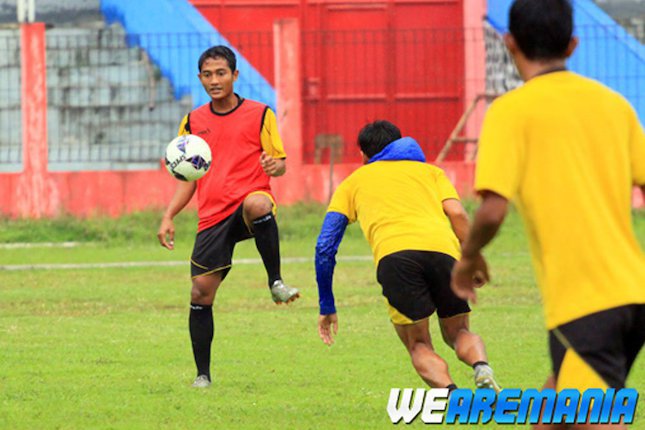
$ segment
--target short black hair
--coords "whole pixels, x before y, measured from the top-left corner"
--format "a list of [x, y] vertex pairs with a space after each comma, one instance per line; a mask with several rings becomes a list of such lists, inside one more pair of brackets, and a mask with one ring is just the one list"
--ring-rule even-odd
[[198, 63], [198, 68], [200, 73], [204, 62], [208, 59], [212, 59], [221, 58], [227, 61], [228, 65], [233, 73], [236, 69], [236, 56], [234, 52], [228, 47], [223, 45], [218, 45], [210, 48], [203, 52], [200, 57]]
[[542, 60], [561, 59], [566, 57], [566, 52], [573, 34], [573, 10], [570, 0], [515, 0], [509, 12], [509, 30], [523, 54], [530, 60]]
[[364, 126], [360, 131], [358, 137], [358, 144], [362, 152], [369, 158], [370, 158], [380, 152], [390, 143], [401, 138], [401, 133], [398, 127], [392, 123], [386, 120], [377, 120]]

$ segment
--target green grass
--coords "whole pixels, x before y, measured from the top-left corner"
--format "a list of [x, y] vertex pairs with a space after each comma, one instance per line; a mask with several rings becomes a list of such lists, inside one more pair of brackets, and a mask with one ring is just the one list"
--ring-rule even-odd
[[[423, 387], [388, 320], [371, 262], [339, 262], [334, 283], [341, 329], [334, 347], [326, 348], [316, 334], [317, 302], [313, 264], [286, 264], [283, 270], [287, 279], [302, 289], [303, 298], [290, 307], [277, 307], [270, 301], [261, 265], [236, 265], [220, 290], [215, 304], [214, 385], [209, 391], [189, 388], [194, 372], [187, 327], [187, 307], [190, 285], [187, 267], [172, 267], [13, 271], [0, 271], [0, 429], [184, 429], [207, 428], [230, 429], [364, 429], [391, 428], [385, 409], [391, 387]], [[512, 212], [500, 236], [487, 250], [494, 278], [492, 284], [480, 291], [480, 304], [474, 309], [471, 327], [485, 339], [491, 361], [504, 387], [540, 387], [550, 370], [538, 291], [535, 287], [523, 230], [516, 214]], [[0, 242], [67, 241], [88, 242], [76, 248], [0, 249], [0, 264], [187, 260], [191, 250], [196, 218], [193, 212], [177, 217], [177, 248], [173, 253], [160, 248], [155, 237], [159, 213], [132, 214], [117, 220], [0, 221]], [[281, 209], [280, 221], [284, 256], [311, 256], [324, 209], [316, 205]], [[435, 320], [430, 326], [440, 354], [446, 357], [457, 385], [471, 387], [471, 372], [441, 343]], [[369, 251], [357, 226], [351, 226], [341, 248], [341, 255], [369, 255]], [[641, 355], [635, 365], [628, 384], [642, 391], [645, 386], [645, 362]], [[258, 257], [251, 240], [239, 245], [235, 257]], [[645, 238], [645, 213], [635, 213], [635, 226], [641, 244]], [[645, 429], [645, 414], [641, 406], [634, 429]], [[412, 427], [423, 427], [419, 419]]]

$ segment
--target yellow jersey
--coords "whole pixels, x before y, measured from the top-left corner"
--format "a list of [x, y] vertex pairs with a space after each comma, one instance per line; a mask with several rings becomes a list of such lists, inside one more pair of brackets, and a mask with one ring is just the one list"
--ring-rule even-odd
[[566, 70], [538, 76], [494, 101], [486, 114], [480, 138], [475, 187], [478, 191], [489, 190], [515, 202], [525, 223], [538, 284], [541, 290], [545, 311], [546, 324], [549, 329], [592, 313], [626, 304], [645, 303], [645, 257], [636, 240], [631, 219], [632, 184], [645, 184], [645, 137], [636, 113], [623, 97], [599, 83]]
[[441, 168], [422, 162], [402, 160], [403, 161], [378, 161], [362, 166], [345, 179], [337, 188], [328, 207], [328, 212], [337, 212], [346, 216], [350, 223], [358, 220], [362, 230], [372, 249], [376, 264], [385, 256], [403, 250], [416, 250], [441, 252], [458, 259], [460, 255], [460, 245], [443, 210], [442, 202], [447, 199], [460, 199], [455, 189]]

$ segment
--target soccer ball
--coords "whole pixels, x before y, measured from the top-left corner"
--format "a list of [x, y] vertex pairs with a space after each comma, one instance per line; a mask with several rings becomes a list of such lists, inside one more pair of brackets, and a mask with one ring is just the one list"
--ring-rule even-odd
[[204, 176], [210, 167], [212, 158], [211, 152], [208, 143], [201, 138], [195, 135], [181, 135], [172, 140], [167, 146], [165, 154], [165, 164], [168, 171], [176, 178], [183, 181], [194, 181]]

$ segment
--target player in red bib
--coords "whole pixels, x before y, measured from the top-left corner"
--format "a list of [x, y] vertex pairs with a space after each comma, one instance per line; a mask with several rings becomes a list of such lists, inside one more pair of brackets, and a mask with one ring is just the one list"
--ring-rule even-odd
[[163, 217], [158, 233], [160, 244], [170, 250], [174, 247], [174, 218], [188, 203], [197, 190], [199, 225], [191, 260], [192, 287], [189, 326], [197, 372], [193, 387], [207, 387], [211, 385], [210, 366], [210, 355], [213, 332], [212, 306], [216, 291], [230, 270], [235, 243], [253, 237], [267, 272], [270, 291], [275, 304], [288, 303], [300, 297], [298, 290], [284, 284], [281, 278], [278, 228], [274, 217], [276, 206], [270, 185], [270, 177], [282, 176], [286, 171], [285, 154], [273, 111], [266, 105], [242, 98], [234, 92], [233, 86], [238, 77], [235, 54], [226, 46], [216, 46], [204, 51], [199, 60], [199, 79], [212, 101], [186, 114], [180, 125], [179, 134], [194, 134], [208, 142], [213, 156], [212, 167], [204, 177], [194, 182], [180, 182]]

